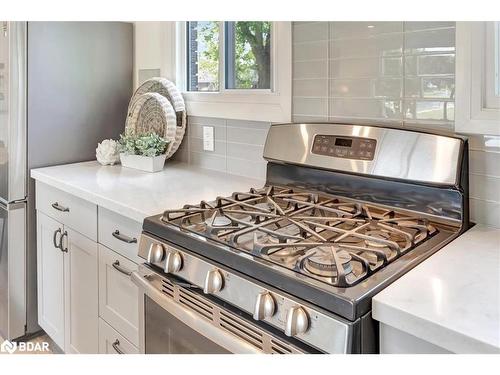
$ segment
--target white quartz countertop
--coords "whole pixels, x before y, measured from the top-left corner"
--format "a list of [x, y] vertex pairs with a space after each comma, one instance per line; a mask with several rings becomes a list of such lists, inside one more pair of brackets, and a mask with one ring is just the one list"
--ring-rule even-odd
[[376, 320], [456, 353], [500, 353], [500, 230], [477, 225], [443, 248], [374, 297], [373, 302], [373, 316]]
[[179, 208], [186, 204], [197, 204], [202, 200], [210, 201], [219, 196], [227, 196], [236, 191], [246, 192], [252, 187], [260, 188], [264, 185], [264, 181], [231, 175], [216, 171], [198, 168], [179, 162], [167, 162], [163, 171], [155, 173], [149, 173], [118, 166], [101, 166], [97, 161], [87, 162], [35, 169], [31, 171], [31, 177], [37, 180], [74, 195], [137, 221], [142, 222], [145, 217], [161, 213], [165, 210]]

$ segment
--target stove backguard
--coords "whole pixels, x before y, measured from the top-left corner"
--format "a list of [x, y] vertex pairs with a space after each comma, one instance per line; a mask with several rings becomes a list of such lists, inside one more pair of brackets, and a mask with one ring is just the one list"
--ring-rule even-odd
[[264, 156], [269, 162], [267, 168], [267, 184], [291, 187], [320, 192], [426, 214], [453, 223], [463, 231], [469, 228], [468, 185], [468, 144], [465, 138], [439, 135], [416, 131], [369, 126], [320, 123], [322, 124], [278, 124], [271, 126], [266, 142]]
[[380, 205], [427, 214], [439, 218], [454, 222], [457, 227], [465, 226], [463, 230], [467, 229], [468, 217], [467, 197], [466, 193], [457, 189], [421, 185], [356, 176], [337, 172], [320, 170], [299, 166], [278, 164], [269, 162], [267, 166], [267, 184], [303, 189], [309, 192], [316, 191], [332, 195], [369, 202]]

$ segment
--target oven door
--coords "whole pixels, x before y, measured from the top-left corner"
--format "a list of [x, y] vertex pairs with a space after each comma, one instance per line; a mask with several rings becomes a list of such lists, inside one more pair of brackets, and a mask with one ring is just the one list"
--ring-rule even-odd
[[229, 353], [300, 353], [305, 351], [268, 330], [244, 317], [213, 298], [207, 298], [196, 288], [182, 282], [167, 277], [142, 264], [137, 271], [132, 273], [131, 277], [133, 281], [140, 289], [140, 352], [148, 354], [185, 354], [189, 353], [204, 354]]

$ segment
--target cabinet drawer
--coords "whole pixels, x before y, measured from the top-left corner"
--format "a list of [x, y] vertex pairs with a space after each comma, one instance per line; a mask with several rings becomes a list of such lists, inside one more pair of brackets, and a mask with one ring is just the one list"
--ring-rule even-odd
[[140, 223], [103, 208], [99, 206], [98, 213], [98, 242], [115, 251], [136, 263], [142, 263], [142, 259], [137, 256], [138, 252], [138, 245], [139, 239], [142, 229], [142, 223]]
[[138, 327], [139, 321], [138, 296], [139, 294], [137, 286], [130, 280], [129, 272], [137, 270], [138, 266], [134, 263], [104, 246], [99, 245], [99, 316], [130, 341], [133, 345], [138, 345], [139, 340]]
[[102, 319], [99, 319], [99, 354], [139, 354], [138, 348], [132, 344], [125, 338], [121, 335]]
[[50, 217], [85, 235], [92, 240], [97, 241], [97, 206], [94, 204], [82, 199], [45, 184], [37, 181], [36, 184], [36, 209]]

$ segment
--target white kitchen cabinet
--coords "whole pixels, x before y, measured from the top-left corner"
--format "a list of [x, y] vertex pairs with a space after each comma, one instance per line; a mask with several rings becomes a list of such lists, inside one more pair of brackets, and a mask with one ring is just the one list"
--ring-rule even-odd
[[99, 321], [99, 354], [139, 354], [139, 351], [137, 347], [133, 345], [124, 337], [103, 320], [101, 318]]
[[[53, 187], [38, 181], [36, 187], [38, 221], [37, 228], [39, 324], [56, 343], [67, 353], [98, 353], [102, 348], [113, 349], [113, 342], [105, 341], [120, 334], [119, 341], [125, 352], [136, 352], [139, 341], [138, 290], [129, 277], [129, 272], [137, 269], [137, 263], [141, 261], [137, 256], [137, 248], [142, 224]], [[103, 337], [99, 331], [100, 318], [109, 329], [104, 332], [113, 332]]]
[[139, 342], [138, 324], [139, 320], [138, 311], [139, 313], [138, 300], [139, 293], [137, 287], [130, 279], [130, 272], [137, 270], [138, 266], [133, 262], [100, 244], [99, 246], [99, 315], [103, 319], [124, 336], [133, 344], [138, 346]]
[[62, 247], [66, 251], [65, 256], [65, 320], [65, 353], [85, 353], [90, 354], [98, 352], [98, 249], [97, 243], [75, 231], [65, 227], [66, 236], [63, 240]]
[[39, 324], [54, 341], [58, 345], [67, 353], [98, 353], [98, 247], [97, 243], [38, 211], [37, 215], [38, 297], [38, 316]]
[[37, 182], [36, 190], [37, 200], [37, 262], [38, 316], [39, 324], [65, 353], [98, 353], [98, 256], [97, 231], [97, 206], [91, 203], [49, 186]]
[[64, 253], [54, 243], [62, 235], [63, 225], [51, 218], [41, 212], [37, 212], [37, 274], [38, 296], [38, 323], [60, 348], [64, 348], [64, 342], [65, 338], [64, 329], [64, 263]]
[[490, 22], [457, 22], [456, 27], [456, 81], [455, 130], [460, 133], [477, 134], [500, 135], [500, 22], [488, 21]]

